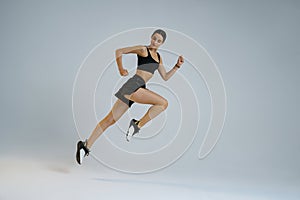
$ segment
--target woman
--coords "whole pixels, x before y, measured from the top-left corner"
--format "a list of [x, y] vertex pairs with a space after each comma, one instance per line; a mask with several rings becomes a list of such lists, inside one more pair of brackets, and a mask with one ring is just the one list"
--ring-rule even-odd
[[163, 30], [159, 29], [154, 31], [151, 37], [151, 41], [149, 46], [137, 46], [122, 48], [116, 50], [116, 61], [121, 76], [128, 76], [128, 71], [123, 68], [122, 59], [122, 55], [132, 53], [137, 54], [138, 62], [138, 66], [135, 75], [128, 80], [119, 90], [115, 95], [118, 98], [111, 110], [97, 125], [90, 136], [85, 142], [79, 141], [77, 144], [76, 160], [81, 165], [83, 157], [88, 155], [92, 146], [99, 136], [109, 127], [119, 120], [122, 115], [128, 110], [134, 102], [144, 104], [150, 104], [152, 105], [142, 118], [140, 120], [132, 119], [129, 126], [126, 136], [127, 142], [149, 121], [157, 116], [167, 108], [168, 102], [165, 98], [154, 92], [146, 89], [146, 84], [152, 77], [156, 69], [165, 81], [166, 81], [173, 76], [175, 72], [179, 69], [184, 62], [183, 56], [179, 56], [176, 64], [171, 70], [167, 72], [163, 65], [162, 59], [157, 50], [166, 40], [166, 34]]

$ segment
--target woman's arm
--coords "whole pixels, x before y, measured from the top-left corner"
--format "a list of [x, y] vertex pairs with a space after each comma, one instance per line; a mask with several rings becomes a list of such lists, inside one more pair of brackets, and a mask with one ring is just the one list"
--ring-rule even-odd
[[139, 45], [137, 46], [127, 47], [118, 49], [115, 51], [115, 55], [118, 68], [121, 76], [125, 76], [128, 75], [128, 71], [127, 70], [123, 68], [122, 59], [122, 55], [125, 54], [134, 53], [138, 55], [143, 55], [145, 53], [146, 47], [144, 46]]
[[166, 71], [163, 65], [162, 60], [161, 58], [160, 60], [160, 64], [158, 70], [160, 74], [163, 79], [164, 80], [166, 81], [171, 78], [174, 74], [181, 66], [184, 62], [184, 60], [183, 56], [179, 56], [179, 57], [176, 64], [175, 65], [170, 71], [166, 72]]

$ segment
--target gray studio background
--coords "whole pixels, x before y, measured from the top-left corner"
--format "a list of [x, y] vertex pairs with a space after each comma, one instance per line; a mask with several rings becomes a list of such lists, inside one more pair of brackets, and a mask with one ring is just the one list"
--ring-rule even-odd
[[74, 164], [75, 143], [78, 139], [72, 115], [72, 87], [78, 69], [83, 60], [96, 45], [112, 35], [128, 29], [153, 26], [177, 30], [193, 38], [204, 47], [215, 61], [223, 77], [227, 95], [227, 115], [222, 135], [214, 151], [204, 160], [198, 160], [198, 151], [202, 141], [198, 138], [187, 152], [175, 164], [157, 173], [167, 174], [181, 178], [190, 177], [198, 178], [207, 177], [220, 177], [255, 182], [266, 181], [276, 185], [284, 184], [293, 187], [299, 187], [300, 175], [299, 115], [300, 33], [299, 23], [300, 17], [300, 2], [295, 0], [277, 1], [216, 1], [131, 1], [65, 1], [0, 1], [0, 89], [1, 93], [0, 104], [0, 159], [9, 155], [34, 158], [42, 161], [55, 159]]

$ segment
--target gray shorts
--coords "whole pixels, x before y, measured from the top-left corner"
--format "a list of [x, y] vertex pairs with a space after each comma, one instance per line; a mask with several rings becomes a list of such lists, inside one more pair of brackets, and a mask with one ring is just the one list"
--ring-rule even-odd
[[145, 82], [142, 77], [139, 76], [135, 74], [133, 77], [132, 77], [126, 82], [123, 85], [118, 91], [119, 92], [115, 93], [115, 96], [125, 103], [130, 107], [135, 102], [126, 98], [124, 95], [129, 95], [133, 93], [139, 89], [140, 88], [146, 88], [146, 86]]

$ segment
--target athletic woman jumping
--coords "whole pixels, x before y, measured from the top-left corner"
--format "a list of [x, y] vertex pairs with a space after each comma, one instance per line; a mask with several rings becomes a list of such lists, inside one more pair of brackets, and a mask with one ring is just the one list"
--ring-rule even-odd
[[152, 105], [142, 118], [140, 120], [132, 119], [130, 122], [126, 137], [127, 142], [148, 122], [157, 116], [166, 109], [168, 105], [168, 101], [158, 94], [146, 88], [146, 84], [152, 77], [156, 69], [161, 74], [162, 79], [166, 81], [173, 76], [175, 72], [179, 69], [184, 62], [184, 57], [179, 56], [176, 64], [171, 70], [167, 72], [163, 65], [162, 59], [157, 50], [166, 40], [166, 35], [165, 31], [159, 29], [154, 31], [151, 37], [150, 45], [146, 46], [136, 46], [117, 49], [115, 53], [117, 65], [121, 76], [128, 76], [128, 71], [123, 68], [122, 59], [122, 55], [132, 53], [137, 54], [137, 69], [135, 75], [128, 80], [114, 95], [118, 98], [111, 110], [97, 125], [88, 139], [84, 141], [79, 141], [77, 144], [76, 160], [80, 165], [84, 157], [88, 155], [93, 144], [105, 130], [119, 120], [122, 115], [128, 110], [134, 102], [144, 104], [150, 104]]

